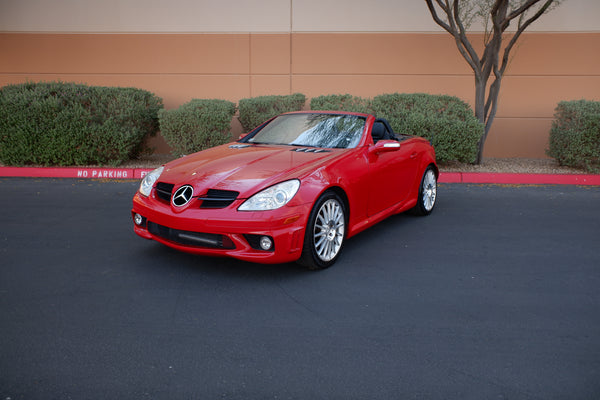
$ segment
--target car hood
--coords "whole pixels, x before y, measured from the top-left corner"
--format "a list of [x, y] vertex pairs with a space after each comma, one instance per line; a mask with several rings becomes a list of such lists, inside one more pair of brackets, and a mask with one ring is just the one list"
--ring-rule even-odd
[[289, 146], [230, 144], [216, 147], [175, 160], [165, 165], [165, 169], [160, 178], [161, 181], [177, 185], [190, 184], [198, 189], [209, 189], [230, 190], [240, 192], [239, 198], [249, 197], [261, 189], [282, 181], [295, 178], [300, 178], [309, 173], [331, 159], [337, 157], [346, 150], [340, 149], [331, 149], [297, 148]]

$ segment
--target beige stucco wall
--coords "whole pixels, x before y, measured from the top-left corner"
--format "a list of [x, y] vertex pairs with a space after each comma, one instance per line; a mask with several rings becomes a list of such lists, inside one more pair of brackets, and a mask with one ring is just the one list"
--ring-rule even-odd
[[[242, 98], [268, 94], [304, 93], [309, 97], [325, 94], [346, 93], [367, 97], [394, 92], [423, 92], [455, 95], [473, 104], [474, 88], [472, 72], [457, 50], [451, 37], [436, 27], [424, 2], [413, 0], [376, 0], [366, 3], [355, 0], [263, 0], [230, 2], [212, 1], [101, 0], [0, 0], [0, 86], [12, 83], [56, 80], [80, 82], [95, 85], [133, 86], [150, 90], [163, 98], [167, 108], [173, 108], [193, 98], [222, 98], [236, 101]], [[559, 101], [584, 98], [600, 100], [600, 21], [595, 18], [600, 12], [598, 0], [567, 0], [562, 6], [545, 16], [522, 39], [504, 79], [497, 119], [487, 141], [484, 155], [488, 157], [544, 157], [554, 108]]]

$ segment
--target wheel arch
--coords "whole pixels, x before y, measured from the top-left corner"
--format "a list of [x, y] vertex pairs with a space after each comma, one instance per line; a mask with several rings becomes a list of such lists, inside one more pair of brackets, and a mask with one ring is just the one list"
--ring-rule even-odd
[[429, 167], [432, 167], [434, 170], [436, 177], [436, 179], [439, 178], [439, 169], [435, 162], [431, 162], [425, 167], [424, 171], [425, 170]]
[[348, 197], [344, 189], [339, 186], [331, 186], [329, 187], [328, 187], [324, 190], [322, 192], [317, 198], [317, 200], [320, 196], [329, 191], [336, 193], [342, 200], [344, 204], [346, 224], [348, 224], [350, 219], [350, 213], [351, 211]]
[[[349, 204], [348, 198], [344, 190], [338, 186], [330, 186], [325, 188], [320, 192], [312, 206], [310, 214], [308, 218], [306, 230], [304, 232], [304, 238], [302, 246], [302, 251], [297, 263], [306, 267], [312, 270], [317, 270], [327, 268], [334, 264], [340, 253], [344, 243], [348, 236]], [[323, 236], [325, 229], [323, 218], [319, 224], [319, 230], [320, 244], [316, 243], [316, 227], [318, 215], [320, 215], [326, 204], [331, 201], [334, 201], [341, 206], [344, 216], [344, 220], [343, 224], [339, 225], [335, 223], [335, 231], [333, 232], [338, 239]], [[329, 228], [326, 234], [329, 237], [334, 226], [328, 224]], [[323, 252], [325, 252], [327, 258], [323, 258]], [[341, 225], [343, 233], [338, 230]], [[339, 235], [342, 235], [338, 243]]]

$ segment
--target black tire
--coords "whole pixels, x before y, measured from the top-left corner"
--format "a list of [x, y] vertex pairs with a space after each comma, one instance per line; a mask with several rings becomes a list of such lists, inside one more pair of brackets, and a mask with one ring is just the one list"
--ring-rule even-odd
[[311, 270], [318, 270], [327, 268], [335, 263], [342, 249], [346, 236], [346, 232], [347, 218], [344, 203], [340, 197], [335, 192], [325, 192], [317, 201], [311, 211], [306, 228], [303, 248], [301, 257], [298, 261], [299, 264], [304, 266]]
[[419, 189], [417, 203], [413, 209], [411, 210], [413, 214], [421, 216], [429, 215], [433, 211], [437, 197], [437, 177], [435, 169], [431, 166], [428, 166], [425, 171], [422, 177]]

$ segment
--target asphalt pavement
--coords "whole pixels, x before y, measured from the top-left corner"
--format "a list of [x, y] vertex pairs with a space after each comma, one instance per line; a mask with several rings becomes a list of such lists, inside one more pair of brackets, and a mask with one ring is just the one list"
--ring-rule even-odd
[[0, 178], [0, 399], [527, 399], [600, 399], [600, 187], [440, 184], [436, 208], [430, 217], [394, 216], [349, 240], [337, 264], [325, 271], [309, 272], [294, 264], [269, 266], [183, 254], [133, 234], [130, 209], [137, 182], [64, 179]]

